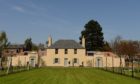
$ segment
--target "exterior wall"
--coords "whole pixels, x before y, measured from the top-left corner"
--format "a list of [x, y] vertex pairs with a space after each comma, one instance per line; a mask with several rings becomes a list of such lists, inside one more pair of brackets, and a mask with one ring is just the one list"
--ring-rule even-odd
[[14, 56], [11, 58], [9, 57], [8, 61], [7, 65], [8, 63], [7, 67], [9, 65], [10, 61], [12, 62], [12, 66], [27, 66], [28, 62], [30, 66], [31, 64], [31, 59], [34, 58], [34, 67], [36, 63], [37, 65], [38, 61], [38, 54], [35, 52], [31, 52], [27, 55], [18, 55]]
[[[47, 54], [46, 58], [45, 55], [43, 58], [46, 66], [63, 66], [65, 65], [64, 60], [66, 58], [69, 60], [67, 61], [71, 63], [67, 65], [70, 66], [78, 66], [83, 65], [87, 67], [95, 67], [99, 67], [97, 66], [97, 58], [101, 58], [102, 63], [101, 66], [99, 66], [100, 67], [120, 67], [120, 58], [113, 54], [112, 54], [109, 56], [108, 56], [103, 52], [96, 53], [94, 56], [89, 56], [85, 55], [85, 49], [77, 49], [77, 54], [74, 54], [74, 49], [68, 49], [68, 54], [63, 54], [65, 53], [64, 49], [58, 49], [58, 54], [55, 54], [55, 49], [47, 49]], [[54, 62], [54, 58], [59, 58], [60, 61], [58, 61], [60, 62], [55, 64]], [[73, 59], [76, 58], [78, 59], [78, 63], [77, 64], [73, 64]], [[122, 66], [125, 66], [125, 61], [123, 57], [122, 60]]]
[[46, 56], [47, 55], [46, 50], [43, 50], [39, 49], [38, 54], [40, 56]]
[[[48, 66], [64, 66], [64, 59], [67, 58], [68, 60], [67, 61], [71, 63], [67, 66], [78, 66], [82, 65], [82, 61], [83, 63], [85, 59], [85, 49], [77, 49], [77, 54], [74, 54], [74, 49], [68, 49], [68, 54], [65, 54], [65, 49], [58, 49], [58, 54], [55, 54], [55, 49], [47, 49], [47, 56], [45, 60], [45, 64]], [[59, 58], [60, 62], [59, 60], [59, 63], [55, 64], [54, 62], [54, 58]], [[78, 63], [74, 64], [73, 63], [73, 59], [76, 58], [78, 59]]]
[[[120, 58], [104, 57], [105, 56], [96, 56], [94, 57], [87, 57], [87, 58], [86, 62], [85, 60], [86, 64], [85, 66], [94, 67], [99, 67], [101, 66], [97, 66], [97, 62], [96, 57], [101, 57], [103, 59], [102, 62], [102, 67], [120, 67]], [[125, 65], [125, 62], [123, 57], [122, 59], [122, 67], [126, 66]]]
[[[77, 54], [74, 54], [74, 49], [68, 49], [68, 54], [65, 54], [65, 49], [58, 49], [58, 54], [55, 54], [55, 49], [47, 49], [46, 52], [46, 54], [44, 54], [38, 58], [38, 56], [39, 56], [37, 52], [32, 52], [27, 55], [17, 55], [13, 57], [12, 58], [12, 65], [15, 66], [25, 66], [27, 65], [27, 61], [30, 65], [32, 64], [31, 61], [32, 58], [35, 58], [34, 63], [37, 64], [38, 62], [38, 60], [40, 60], [39, 62], [39, 66], [60, 66], [64, 67], [73, 66], [80, 66], [82, 65], [86, 67], [120, 67], [120, 58], [113, 54], [107, 55], [103, 52], [99, 52], [94, 54], [93, 56], [89, 56], [85, 55], [85, 49], [77, 49]], [[125, 65], [125, 61], [123, 57], [122, 59], [122, 64], [123, 68]], [[59, 59], [59, 63], [54, 63], [54, 59], [57, 58]], [[75, 58], [77, 59], [77, 63], [73, 63], [73, 59]], [[98, 63], [98, 59], [100, 59], [100, 63]], [[68, 60], [65, 62], [64, 58]], [[35, 66], [34, 64], [33, 66]]]
[[23, 48], [10, 48], [8, 49], [4, 49], [3, 54], [5, 56], [12, 54], [15, 55], [20, 55], [18, 54], [23, 55], [24, 55], [24, 51]]
[[39, 61], [39, 67], [44, 66], [46, 66], [45, 61], [46, 58], [47, 60], [47, 55], [46, 50], [39, 50], [38, 55], [39, 59], [38, 57]]
[[26, 66], [27, 65], [27, 61], [29, 61], [29, 60], [28, 56], [24, 56], [20, 55], [21, 56], [17, 55], [19, 56], [12, 57], [12, 65], [15, 66]]
[[[114, 62], [114, 66], [116, 67], [120, 67], [120, 58], [118, 57], [117, 57]], [[122, 61], [122, 67], [125, 67], [125, 58], [121, 58]]]

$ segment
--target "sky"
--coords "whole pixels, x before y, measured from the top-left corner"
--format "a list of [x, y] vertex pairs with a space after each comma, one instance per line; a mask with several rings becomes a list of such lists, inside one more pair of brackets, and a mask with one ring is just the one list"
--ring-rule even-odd
[[73, 39], [77, 41], [79, 41], [80, 34], [83, 29], [84, 31], [84, 25], [90, 20], [94, 20], [98, 21], [101, 26], [102, 26], [104, 35], [104, 40], [109, 41], [113, 39], [117, 36], [120, 35], [122, 38], [132, 40], [140, 40], [140, 0], [0, 0], [0, 31], [5, 31], [7, 34], [8, 38], [11, 43], [24, 43], [25, 39], [31, 37], [34, 43], [45, 43], [50, 35], [53, 39], [53, 41], [60, 39]]

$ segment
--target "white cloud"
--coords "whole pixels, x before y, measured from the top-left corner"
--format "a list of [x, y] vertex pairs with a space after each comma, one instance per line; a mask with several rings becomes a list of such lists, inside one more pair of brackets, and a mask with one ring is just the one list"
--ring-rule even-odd
[[14, 6], [13, 9], [19, 12], [25, 12], [24, 8], [20, 6]]

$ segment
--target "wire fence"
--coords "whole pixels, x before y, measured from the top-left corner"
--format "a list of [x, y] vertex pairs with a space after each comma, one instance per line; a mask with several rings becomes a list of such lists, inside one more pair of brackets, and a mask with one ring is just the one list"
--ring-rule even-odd
[[6, 75], [20, 72], [25, 71], [31, 70], [36, 68], [38, 67], [34, 67], [20, 66], [13, 66], [15, 67], [11, 67], [10, 66], [9, 71], [7, 67], [0, 70], [0, 76], [6, 76]]
[[135, 78], [140, 79], [140, 67], [133, 67], [133, 71], [132, 72], [132, 67], [104, 67], [106, 68], [101, 68], [102, 70], [107, 71], [114, 73], [123, 75]]

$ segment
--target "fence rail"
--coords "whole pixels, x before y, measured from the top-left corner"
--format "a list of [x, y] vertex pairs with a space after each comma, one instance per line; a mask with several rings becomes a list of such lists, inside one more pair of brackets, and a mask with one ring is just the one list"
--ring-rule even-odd
[[14, 67], [10, 67], [9, 71], [8, 72], [8, 68], [3, 68], [5, 69], [0, 70], [0, 76], [6, 76], [6, 75], [20, 72], [34, 69], [37, 67], [29, 67], [29, 68], [26, 66], [18, 67], [20, 66], [16, 66]]
[[120, 68], [116, 67], [118, 68], [114, 67], [104, 67], [106, 68], [101, 68], [102, 70], [114, 73], [123, 75], [135, 78], [140, 79], [140, 67], [135, 67], [134, 69], [134, 73], [133, 71], [134, 75], [132, 77], [132, 68], [128, 67], [118, 67]]

